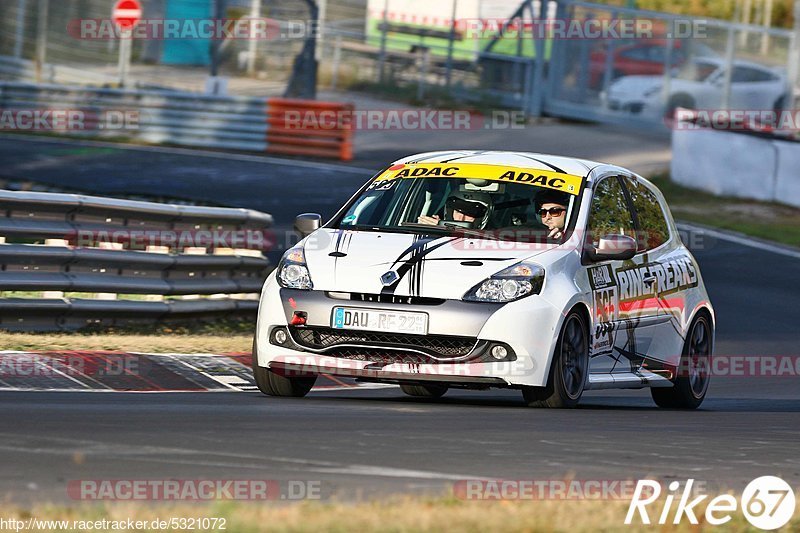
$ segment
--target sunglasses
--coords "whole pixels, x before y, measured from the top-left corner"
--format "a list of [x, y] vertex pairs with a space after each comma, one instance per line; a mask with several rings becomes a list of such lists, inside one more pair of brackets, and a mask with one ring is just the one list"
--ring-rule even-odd
[[556, 207], [548, 209], [543, 208], [538, 211], [538, 214], [543, 218], [548, 214], [554, 217], [559, 216], [567, 210], [561, 207]]

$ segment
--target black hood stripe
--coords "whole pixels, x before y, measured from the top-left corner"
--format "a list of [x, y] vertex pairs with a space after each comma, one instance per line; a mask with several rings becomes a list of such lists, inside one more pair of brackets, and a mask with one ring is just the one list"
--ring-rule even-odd
[[564, 174], [569, 174], [560, 168], [545, 161], [525, 155], [522, 156], [542, 164], [548, 167], [557, 172]]
[[[397, 273], [400, 276], [396, 282], [382, 289], [382, 294], [394, 294], [399, 284], [408, 273], [413, 272], [409, 279], [411, 295], [417, 293], [421, 290], [422, 272], [422, 266], [425, 256], [443, 246], [461, 239], [460, 237], [454, 237], [446, 238], [441, 242], [437, 243], [432, 246], [428, 247], [432, 242], [439, 239], [423, 236], [415, 237], [415, 242], [405, 251], [400, 256], [397, 261], [393, 264], [393, 268]], [[394, 268], [410, 251], [411, 255], [398, 268]]]

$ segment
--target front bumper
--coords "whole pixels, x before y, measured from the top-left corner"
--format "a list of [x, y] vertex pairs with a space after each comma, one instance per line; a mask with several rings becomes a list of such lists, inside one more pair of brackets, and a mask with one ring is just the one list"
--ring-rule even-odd
[[[492, 304], [455, 301], [414, 301], [398, 298], [397, 302], [383, 301], [353, 300], [339, 293], [282, 289], [270, 276], [262, 293], [257, 331], [258, 365], [296, 375], [327, 374], [390, 382], [407, 381], [429, 381], [496, 386], [521, 385], [541, 386], [545, 384], [556, 331], [560, 324], [561, 313], [538, 296], [533, 296], [507, 304]], [[311, 331], [329, 333], [334, 306], [342, 306], [422, 312], [429, 314], [428, 335], [403, 344], [389, 335], [375, 334], [382, 342], [370, 343], [362, 342], [363, 346], [313, 344], [309, 342]], [[501, 361], [493, 360], [487, 351], [497, 343], [506, 346], [511, 356]], [[306, 323], [300, 330], [289, 324], [296, 311], [306, 315]], [[288, 333], [288, 341], [280, 346], [272, 336], [277, 327]], [[441, 353], [442, 342], [447, 344], [446, 354]]]

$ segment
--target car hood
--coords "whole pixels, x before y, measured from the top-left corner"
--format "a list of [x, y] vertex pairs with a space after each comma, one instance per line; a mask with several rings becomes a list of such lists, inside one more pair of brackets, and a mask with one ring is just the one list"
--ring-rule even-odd
[[663, 85], [664, 76], [625, 76], [614, 81], [609, 87], [608, 91], [610, 96], [619, 97], [642, 97], [644, 93], [659, 86]]
[[[323, 228], [308, 237], [303, 243], [306, 260], [315, 290], [372, 294], [388, 293], [400, 296], [412, 296], [447, 299], [460, 299], [468, 290], [495, 273], [524, 259], [537, 256], [558, 246], [553, 244], [532, 244], [450, 236], [327, 229]], [[390, 272], [396, 272], [397, 281], [385, 285], [381, 277]]]

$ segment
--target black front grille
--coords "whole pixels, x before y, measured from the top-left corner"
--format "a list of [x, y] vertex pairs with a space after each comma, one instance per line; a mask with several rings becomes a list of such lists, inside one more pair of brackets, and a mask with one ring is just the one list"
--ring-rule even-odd
[[328, 297], [335, 299], [365, 302], [374, 302], [394, 304], [423, 305], [442, 305], [446, 300], [437, 298], [414, 296], [401, 296], [390, 294], [349, 293], [327, 292]]
[[362, 361], [368, 361], [372, 363], [380, 363], [393, 364], [397, 363], [412, 364], [428, 364], [437, 363], [438, 361], [430, 356], [405, 351], [366, 347], [361, 348], [351, 347], [338, 347], [325, 352], [332, 357]]
[[[410, 348], [440, 358], [457, 358], [469, 355], [478, 340], [472, 337], [447, 336], [443, 335], [415, 335], [395, 333], [343, 330], [320, 327], [291, 327], [291, 333], [297, 343], [304, 347], [316, 350], [325, 350], [327, 354], [334, 355], [334, 351], [325, 349], [334, 348], [342, 344], [355, 345], [365, 345], [376, 347]], [[359, 353], [363, 353], [365, 349], [358, 349]], [[387, 353], [393, 350], [380, 350]], [[336, 348], [336, 350], [343, 350], [347, 348]]]

